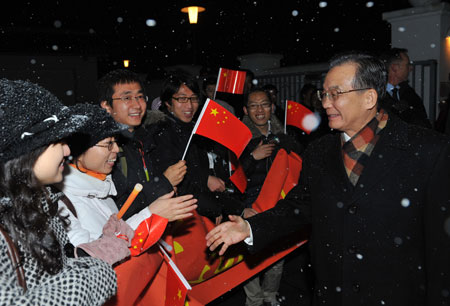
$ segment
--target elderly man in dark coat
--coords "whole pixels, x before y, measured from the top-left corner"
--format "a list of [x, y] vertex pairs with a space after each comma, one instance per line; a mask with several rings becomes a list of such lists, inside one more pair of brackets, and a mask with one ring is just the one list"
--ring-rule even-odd
[[212, 230], [206, 237], [208, 246], [213, 250], [222, 244], [220, 255], [230, 245], [245, 240], [256, 252], [285, 234], [299, 229], [302, 224], [312, 224], [311, 243], [311, 255], [315, 277], [315, 290], [314, 305], [429, 305], [450, 305], [450, 228], [450, 140], [443, 135], [416, 125], [409, 125], [378, 106], [378, 101], [385, 93], [385, 74], [382, 62], [370, 55], [350, 53], [335, 57], [332, 61], [320, 97], [329, 119], [330, 127], [341, 132], [333, 135], [327, 135], [310, 144], [304, 153], [303, 168], [298, 185], [271, 210], [257, 215], [245, 221], [236, 216]]

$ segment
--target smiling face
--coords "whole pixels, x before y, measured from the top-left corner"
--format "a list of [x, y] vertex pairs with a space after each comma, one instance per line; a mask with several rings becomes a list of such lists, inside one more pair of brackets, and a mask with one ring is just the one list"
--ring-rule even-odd
[[61, 182], [63, 178], [64, 163], [65, 157], [70, 154], [70, 150], [67, 144], [62, 143], [50, 144], [45, 151], [39, 156], [35, 163], [33, 167], [33, 172], [36, 177], [41, 184], [46, 185]]
[[251, 120], [259, 130], [263, 133], [267, 133], [268, 121], [270, 120], [273, 109], [273, 105], [270, 100], [267, 94], [263, 91], [256, 91], [248, 94], [248, 101], [246, 106], [244, 106], [244, 113], [249, 116]]
[[[109, 174], [112, 170], [116, 160], [119, 149], [118, 145], [115, 141], [114, 137], [109, 137], [102, 140], [79, 156], [77, 161], [83, 168], [99, 173], [105, 174]], [[111, 143], [112, 146], [110, 151], [108, 147]]]
[[[135, 98], [143, 95], [143, 90], [138, 82], [134, 82], [114, 85], [114, 93], [112, 97], [112, 106], [106, 101], [101, 102], [101, 106], [107, 110], [111, 115], [115, 121], [129, 126], [129, 130], [132, 131], [136, 127], [140, 125], [145, 114], [147, 105], [145, 99], [139, 99]], [[131, 97], [130, 101], [124, 101], [119, 98], [124, 97]]]
[[199, 97], [190, 89], [186, 85], [182, 84], [177, 92], [173, 95], [170, 103], [166, 102], [166, 105], [169, 111], [173, 113], [174, 116], [180, 120], [187, 123], [191, 122], [199, 106], [199, 103], [193, 103], [192, 100], [188, 100], [186, 103], [182, 103], [172, 98], [189, 97]]
[[[324, 96], [322, 100], [322, 105], [328, 116], [329, 124], [330, 128], [339, 130], [345, 133], [351, 137], [364, 127], [375, 115], [377, 110], [376, 107], [377, 95], [374, 89], [350, 92], [338, 95], [333, 99], [328, 96]], [[331, 69], [327, 74], [324, 83], [324, 90], [327, 91], [334, 89], [343, 92], [354, 89], [353, 84], [356, 71], [356, 65], [351, 63], [346, 63]]]

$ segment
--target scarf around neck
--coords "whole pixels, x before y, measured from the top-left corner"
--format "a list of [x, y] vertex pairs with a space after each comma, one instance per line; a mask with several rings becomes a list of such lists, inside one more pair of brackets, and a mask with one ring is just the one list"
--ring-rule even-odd
[[387, 123], [388, 115], [383, 109], [380, 109], [376, 116], [363, 128], [349, 140], [346, 143], [341, 137], [342, 144], [342, 150], [344, 166], [349, 179], [353, 186], [355, 186], [360, 177], [365, 166], [380, 136], [379, 134], [381, 130], [383, 130]]

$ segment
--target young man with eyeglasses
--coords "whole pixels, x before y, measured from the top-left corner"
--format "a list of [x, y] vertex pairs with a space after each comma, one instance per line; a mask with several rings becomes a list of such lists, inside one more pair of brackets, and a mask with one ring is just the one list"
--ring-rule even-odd
[[431, 129], [431, 124], [429, 120], [422, 100], [408, 83], [409, 74], [413, 68], [408, 54], [408, 50], [403, 48], [393, 48], [383, 53], [381, 57], [385, 64], [388, 75], [388, 77], [386, 89], [387, 93], [381, 103], [387, 110], [388, 107], [391, 111], [396, 113], [400, 118], [408, 123], [420, 125]]
[[108, 73], [98, 81], [98, 100], [101, 106], [110, 113], [114, 120], [129, 127], [121, 135], [118, 140], [120, 151], [118, 159], [112, 173], [113, 180], [117, 190], [116, 203], [120, 209], [132, 191], [136, 183], [140, 183], [144, 187], [125, 214], [123, 218], [126, 219], [147, 206], [159, 197], [172, 191], [183, 178], [186, 171], [185, 161], [180, 161], [159, 172], [154, 169], [150, 157], [155, 146], [152, 140], [152, 135], [141, 124], [147, 110], [147, 98], [144, 85], [139, 75], [131, 71], [123, 69], [117, 69]]
[[219, 254], [223, 254], [229, 245], [245, 240], [254, 251], [258, 250], [307, 224], [311, 224], [312, 230], [310, 239], [312, 267], [314, 271], [314, 305], [364, 305], [429, 306], [450, 304], [450, 270], [450, 188], [450, 139], [446, 136], [420, 126], [405, 123], [392, 113], [383, 109], [378, 103], [385, 93], [385, 67], [379, 59], [363, 53], [345, 53], [332, 58], [320, 97], [329, 119], [329, 126], [341, 132], [327, 135], [308, 145], [303, 155], [303, 166], [298, 185], [272, 209], [243, 221], [240, 217], [229, 217], [233, 221], [219, 225], [206, 236], [207, 244], [212, 251], [222, 244]]
[[[283, 126], [273, 113], [274, 108], [274, 104], [269, 95], [263, 88], [255, 87], [249, 90], [243, 109], [244, 115], [242, 120], [249, 128], [252, 133], [252, 138], [240, 158], [241, 163], [247, 178], [247, 187], [243, 196], [243, 200], [245, 207], [243, 214], [243, 218], [248, 218], [258, 213], [251, 207], [258, 196], [275, 157], [279, 149], [284, 148], [289, 152], [292, 150], [299, 154], [302, 148], [292, 136], [288, 136], [283, 133]], [[281, 260], [265, 271], [257, 275], [244, 284], [244, 289], [246, 296], [246, 306], [273, 305], [279, 305], [277, 296], [280, 285], [283, 269], [284, 260]]]

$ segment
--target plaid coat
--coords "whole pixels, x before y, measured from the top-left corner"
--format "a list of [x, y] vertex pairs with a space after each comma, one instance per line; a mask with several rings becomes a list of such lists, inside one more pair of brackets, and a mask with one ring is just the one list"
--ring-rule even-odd
[[[51, 275], [39, 268], [35, 259], [19, 245], [19, 251], [22, 255], [23, 265], [27, 286], [27, 290], [24, 294], [22, 287], [19, 286], [16, 273], [12, 266], [12, 262], [8, 256], [7, 249], [7, 244], [3, 237], [4, 236], [0, 236], [0, 305], [102, 305], [105, 301], [116, 293], [117, 288], [117, 284], [115, 272], [109, 264], [98, 259], [88, 257], [84, 257], [77, 259], [66, 257], [63, 251], [63, 267], [61, 271], [55, 275]], [[52, 217], [50, 221], [51, 226], [61, 245], [63, 246], [69, 242], [66, 232], [59, 218], [60, 217]], [[58, 205], [56, 196], [54, 199], [54, 205]]]
[[351, 185], [344, 169], [339, 134], [325, 136], [309, 145], [304, 154], [303, 167], [299, 183], [288, 195], [271, 210], [249, 219], [254, 237], [253, 251], [259, 250], [271, 242], [281, 238], [282, 234], [298, 230], [302, 224], [312, 224], [312, 233], [310, 238], [311, 256], [315, 276], [314, 293], [314, 305], [394, 305], [398, 306], [427, 305], [450, 305], [450, 228], [450, 141], [446, 136], [418, 126], [408, 125], [390, 113], [389, 119], [355, 187]]

